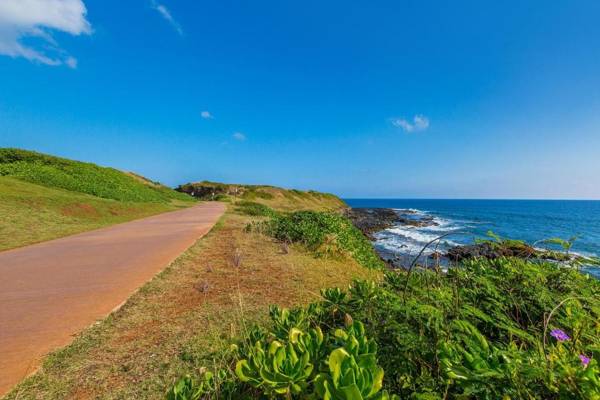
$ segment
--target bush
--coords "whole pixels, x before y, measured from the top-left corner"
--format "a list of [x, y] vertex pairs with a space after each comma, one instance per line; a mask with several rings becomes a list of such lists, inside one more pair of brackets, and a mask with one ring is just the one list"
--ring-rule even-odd
[[275, 216], [276, 212], [268, 206], [258, 203], [247, 201], [242, 201], [236, 204], [238, 205], [237, 211], [243, 214], [253, 216]]
[[267, 223], [263, 230], [270, 235], [283, 242], [290, 243], [300, 243], [320, 255], [347, 254], [354, 258], [360, 264], [368, 268], [383, 268], [384, 264], [376, 253], [367, 238], [345, 217], [336, 213], [308, 211], [300, 211], [289, 214], [276, 215]]

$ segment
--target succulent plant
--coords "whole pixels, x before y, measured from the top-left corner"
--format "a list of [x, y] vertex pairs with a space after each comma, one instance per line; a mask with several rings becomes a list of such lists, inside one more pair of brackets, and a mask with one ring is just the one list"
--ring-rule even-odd
[[330, 400], [382, 400], [390, 398], [386, 391], [381, 392], [384, 371], [371, 360], [363, 359], [360, 366], [357, 360], [345, 348], [338, 348], [331, 353], [328, 360], [329, 371], [318, 375], [315, 380], [315, 387], [316, 393], [320, 398]]
[[303, 334], [293, 331], [290, 335], [290, 340], [286, 345], [274, 339], [268, 346], [259, 341], [250, 349], [247, 359], [238, 361], [236, 367], [236, 374], [240, 380], [247, 383], [256, 388], [263, 390], [267, 396], [286, 395], [296, 395], [302, 393], [308, 385], [308, 380], [313, 371], [313, 365], [310, 361], [310, 348], [315, 348], [318, 344], [312, 344], [308, 336], [301, 338]]
[[335, 310], [342, 309], [346, 301], [347, 294], [339, 288], [330, 288], [321, 290], [321, 295], [324, 299], [324, 303], [329, 307]]
[[337, 329], [334, 335], [340, 345], [360, 363], [364, 359], [368, 363], [376, 363], [377, 343], [373, 340], [366, 337], [364, 325], [360, 322], [354, 322], [345, 330], [341, 329]]
[[293, 328], [297, 328], [301, 330], [308, 328], [308, 314], [306, 310], [298, 308], [299, 309], [290, 310], [286, 308], [281, 308], [275, 305], [270, 307], [269, 311], [271, 319], [273, 323], [273, 332], [275, 337], [281, 340], [286, 340], [289, 334]]

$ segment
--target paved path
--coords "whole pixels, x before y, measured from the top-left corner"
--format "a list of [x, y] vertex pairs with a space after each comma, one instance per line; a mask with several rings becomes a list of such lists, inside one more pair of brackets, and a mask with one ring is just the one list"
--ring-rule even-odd
[[105, 316], [121, 304], [138, 288], [163, 269], [202, 236], [208, 232], [225, 210], [223, 203], [204, 203], [197, 206], [21, 248], [0, 252], [0, 396], [26, 376], [35, 370], [43, 356], [52, 350], [70, 343], [73, 335]]

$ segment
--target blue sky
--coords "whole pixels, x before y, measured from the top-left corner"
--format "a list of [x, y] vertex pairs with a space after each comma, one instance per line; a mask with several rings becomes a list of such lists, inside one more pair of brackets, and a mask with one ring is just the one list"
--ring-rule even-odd
[[600, 2], [596, 1], [325, 1], [305, 1], [59, 0], [4, 0], [0, 6], [0, 146], [25, 148], [138, 172], [171, 185], [205, 179], [230, 182], [261, 183], [328, 191], [347, 197], [502, 198], [600, 198]]

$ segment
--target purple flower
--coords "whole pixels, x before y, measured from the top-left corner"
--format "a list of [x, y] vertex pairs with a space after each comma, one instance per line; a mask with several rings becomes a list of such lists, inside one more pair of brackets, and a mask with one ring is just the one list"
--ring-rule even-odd
[[560, 342], [567, 341], [571, 339], [565, 332], [559, 329], [555, 329], [551, 331], [550, 335]]
[[591, 360], [590, 358], [583, 354], [580, 354], [579, 357], [584, 368], [586, 368], [587, 367]]

